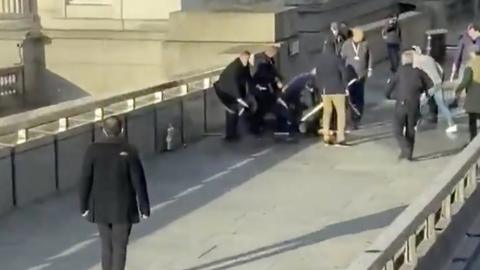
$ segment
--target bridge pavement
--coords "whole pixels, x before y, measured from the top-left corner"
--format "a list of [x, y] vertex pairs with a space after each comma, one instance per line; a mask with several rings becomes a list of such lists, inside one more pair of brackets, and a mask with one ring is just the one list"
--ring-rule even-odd
[[[386, 80], [385, 65], [381, 65], [367, 87], [367, 111], [363, 127], [349, 136], [352, 146], [348, 148], [326, 147], [315, 138], [307, 138], [296, 144], [275, 143], [271, 138], [256, 139], [247, 137], [239, 144], [227, 145], [214, 136], [179, 151], [147, 159], [146, 164], [153, 210], [152, 218], [134, 228], [129, 253], [128, 270], [211, 270], [215, 269], [262, 270], [317, 270], [344, 269], [379, 233], [386, 226], [427, 186], [467, 140], [465, 123], [460, 126], [461, 131], [457, 137], [448, 138], [443, 130], [444, 122], [440, 122], [441, 130], [426, 126], [420, 129], [415, 153], [417, 162], [397, 162], [398, 149], [391, 132], [392, 103], [383, 99], [383, 88]], [[66, 194], [15, 211], [0, 220], [0, 261], [2, 270], [36, 270], [99, 269], [99, 244], [95, 227], [83, 221], [79, 214], [75, 194]]]

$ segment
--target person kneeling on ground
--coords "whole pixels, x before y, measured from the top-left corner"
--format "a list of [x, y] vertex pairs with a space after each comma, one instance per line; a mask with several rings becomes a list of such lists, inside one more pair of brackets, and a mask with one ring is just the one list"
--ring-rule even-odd
[[277, 133], [284, 133], [288, 134], [290, 140], [294, 139], [294, 137], [299, 131], [299, 126], [303, 112], [308, 106], [306, 103], [307, 95], [312, 95], [314, 90], [314, 85], [316, 72], [316, 68], [311, 71], [306, 73], [302, 73], [296, 76], [285, 86], [283, 88], [277, 100], [274, 110], [277, 120]]

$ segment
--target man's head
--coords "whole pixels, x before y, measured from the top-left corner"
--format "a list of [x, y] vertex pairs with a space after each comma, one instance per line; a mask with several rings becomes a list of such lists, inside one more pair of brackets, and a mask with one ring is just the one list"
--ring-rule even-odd
[[364, 34], [363, 30], [362, 30], [358, 28], [354, 28], [350, 31], [352, 31], [352, 38], [353, 42], [358, 43], [364, 41]]
[[103, 131], [107, 137], [118, 137], [122, 134], [123, 130], [123, 124], [121, 120], [121, 119], [116, 116], [113, 116], [106, 118], [103, 123]]
[[330, 29], [332, 33], [336, 36], [339, 34], [339, 23], [337, 22], [332, 22], [330, 26]]
[[406, 65], [413, 64], [414, 56], [414, 51], [412, 50], [407, 50], [402, 53], [401, 61], [402, 65]]
[[422, 50], [420, 46], [416, 45], [413, 45], [412, 48], [413, 53], [416, 54], [422, 54]]
[[278, 51], [278, 48], [275, 46], [269, 46], [265, 51], [265, 55], [266, 55], [271, 58], [273, 58], [277, 55]]
[[248, 51], [244, 51], [240, 54], [239, 58], [244, 67], [248, 66], [251, 55], [252, 54]]
[[479, 36], [480, 38], [480, 26], [476, 24], [469, 24], [467, 28], [467, 33], [469, 37], [473, 40], [476, 40]]

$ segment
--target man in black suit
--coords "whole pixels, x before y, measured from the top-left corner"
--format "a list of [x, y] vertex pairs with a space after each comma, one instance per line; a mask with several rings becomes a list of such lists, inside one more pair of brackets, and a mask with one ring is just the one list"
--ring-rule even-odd
[[254, 66], [253, 79], [255, 86], [252, 90], [252, 92], [258, 105], [258, 108], [252, 116], [250, 130], [253, 134], [260, 135], [265, 127], [265, 123], [264, 119], [266, 114], [273, 111], [277, 96], [280, 92], [283, 86], [282, 81], [283, 78], [277, 68], [275, 58], [278, 53], [278, 48], [274, 46], [270, 46], [263, 52], [259, 53], [254, 56]]
[[249, 60], [251, 55], [249, 51], [245, 51], [224, 69], [220, 76], [218, 81], [214, 83], [214, 88], [218, 97], [226, 109], [226, 129], [225, 140], [232, 141], [239, 138], [237, 127], [238, 125], [239, 115], [241, 111], [250, 107], [246, 101], [247, 95], [248, 85], [251, 84], [251, 78], [249, 64]]
[[420, 114], [420, 99], [422, 94], [427, 94], [427, 90], [433, 87], [433, 83], [426, 73], [417, 68], [413, 68], [413, 51], [410, 50], [403, 53], [401, 59], [402, 64], [387, 88], [387, 98], [396, 100], [394, 122], [394, 134], [398, 142], [401, 149], [401, 153], [399, 159], [406, 159], [412, 162], [414, 146], [416, 127]]
[[150, 207], [146, 181], [142, 164], [136, 149], [127, 143], [121, 136], [123, 132], [122, 121], [116, 117], [110, 117], [104, 121], [103, 128], [106, 139], [101, 142], [94, 143], [88, 148], [84, 161], [82, 175], [79, 188], [80, 202], [80, 209], [82, 214], [89, 222], [97, 224], [101, 240], [102, 252], [102, 270], [125, 270], [125, 265], [128, 241], [132, 225], [140, 221], [140, 213], [143, 219], [147, 219], [150, 214]]

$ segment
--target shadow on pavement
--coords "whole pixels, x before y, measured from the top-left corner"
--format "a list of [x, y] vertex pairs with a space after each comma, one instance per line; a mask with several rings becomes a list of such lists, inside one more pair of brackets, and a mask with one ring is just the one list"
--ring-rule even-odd
[[228, 269], [255, 261], [291, 251], [304, 247], [313, 245], [326, 240], [344, 235], [355, 234], [375, 229], [379, 229], [387, 226], [392, 222], [394, 218], [404, 210], [406, 206], [402, 206], [370, 215], [350, 220], [329, 225], [321, 230], [267, 246], [233, 256], [228, 257], [208, 263], [186, 269], [184, 270], [217, 270]]
[[455, 155], [461, 152], [464, 148], [465, 147], [459, 147], [461, 148], [457, 148], [448, 150], [440, 151], [424, 155], [419, 156], [414, 158], [414, 161], [428, 161], [441, 158]]

